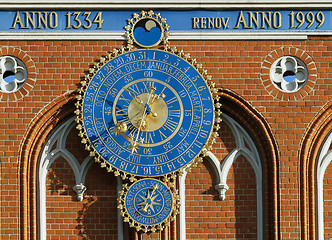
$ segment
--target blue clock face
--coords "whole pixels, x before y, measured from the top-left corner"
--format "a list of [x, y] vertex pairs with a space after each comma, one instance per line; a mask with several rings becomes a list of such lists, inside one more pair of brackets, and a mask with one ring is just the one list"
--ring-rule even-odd
[[125, 53], [109, 61], [98, 70], [90, 82], [85, 92], [83, 101], [82, 112], [83, 123], [87, 137], [96, 152], [111, 165], [119, 170], [129, 174], [141, 176], [158, 176], [168, 174], [180, 169], [189, 163], [200, 153], [210, 136], [214, 121], [214, 106], [210, 91], [201, 75], [190, 63], [171, 53], [158, 50], [137, 50]]
[[126, 210], [130, 218], [131, 218], [139, 224], [150, 226], [159, 224], [167, 220], [173, 211], [174, 201], [172, 194], [168, 187], [162, 182], [156, 179], [146, 178], [136, 182], [131, 186], [126, 194], [124, 202]]

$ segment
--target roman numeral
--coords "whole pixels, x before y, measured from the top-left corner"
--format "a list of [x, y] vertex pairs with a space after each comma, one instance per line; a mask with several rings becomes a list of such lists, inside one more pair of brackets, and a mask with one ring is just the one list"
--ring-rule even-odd
[[122, 94], [120, 98], [119, 96], [119, 100], [127, 101], [125, 102], [128, 104], [130, 104], [131, 100], [126, 98], [125, 98]]
[[175, 102], [176, 100], [177, 102], [177, 99], [174, 95], [174, 97], [166, 101], [166, 104], [169, 105]]
[[180, 116], [180, 110], [169, 110], [169, 114], [168, 112], [169, 117], [174, 117], [179, 118]]
[[159, 133], [162, 140], [166, 139], [167, 137], [163, 132], [159, 130]]
[[149, 91], [149, 87], [151, 87], [149, 86], [154, 87], [154, 83], [156, 82], [152, 82], [146, 81], [148, 82], [142, 82], [142, 83], [144, 86], [146, 91], [144, 91], [148, 93]]
[[[117, 115], [124, 116], [128, 114], [126, 112], [125, 109], [121, 108], [118, 106], [116, 106], [115, 114]], [[111, 114], [111, 111], [110, 112]]]
[[128, 116], [126, 115], [125, 114], [121, 120], [120, 118], [120, 121], [125, 122], [126, 122], [126, 123], [130, 121]]
[[133, 92], [136, 96], [140, 95], [140, 92], [137, 86], [137, 84], [135, 84], [133, 85], [128, 87], [127, 89]]
[[134, 135], [136, 135], [137, 130], [138, 132], [137, 128], [132, 125], [130, 125], [128, 126], [129, 134], [130, 135], [134, 137]]
[[146, 142], [150, 144], [153, 144], [154, 142], [152, 135], [152, 133], [146, 133]]
[[168, 129], [168, 130], [173, 132], [176, 128], [178, 124], [178, 123], [169, 119], [168, 119], [164, 125], [164, 127]]

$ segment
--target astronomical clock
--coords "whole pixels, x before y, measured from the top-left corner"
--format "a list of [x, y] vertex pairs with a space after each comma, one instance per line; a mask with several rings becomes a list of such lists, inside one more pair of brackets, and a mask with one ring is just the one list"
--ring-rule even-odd
[[118, 202], [118, 207], [125, 222], [138, 231], [149, 232], [161, 231], [174, 220], [179, 210], [179, 197], [176, 187], [177, 177], [201, 161], [214, 142], [219, 128], [220, 114], [217, 91], [211, 78], [198, 62], [187, 53], [170, 46], [168, 40], [170, 26], [166, 25], [166, 19], [161, 17], [158, 13], [142, 11], [134, 14], [125, 27], [126, 45], [111, 51], [90, 69], [81, 83], [81, 87], [77, 96], [76, 111], [79, 134], [85, 147], [102, 167], [122, 178], [123, 183]]

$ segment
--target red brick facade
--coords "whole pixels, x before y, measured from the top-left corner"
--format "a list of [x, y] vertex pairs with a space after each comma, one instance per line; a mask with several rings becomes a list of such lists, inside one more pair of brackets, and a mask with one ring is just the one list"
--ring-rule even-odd
[[[309, 36], [307, 40], [250, 40], [170, 41], [171, 46], [176, 46], [195, 57], [213, 77], [219, 92], [222, 110], [243, 128], [254, 142], [260, 157], [262, 172], [262, 205], [258, 207], [256, 173], [245, 155], [239, 156], [232, 165], [227, 176], [228, 190], [225, 195], [225, 200], [220, 200], [216, 185], [216, 173], [207, 159], [186, 175], [185, 231], [187, 239], [257, 239], [257, 207], [263, 210], [262, 227], [264, 239], [318, 239], [316, 171], [322, 145], [332, 129], [331, 117], [332, 109], [331, 99], [332, 91], [332, 36]], [[74, 115], [76, 91], [85, 72], [93, 62], [112, 49], [123, 45], [125, 41], [104, 41], [53, 40], [21, 41], [0, 41], [0, 57], [8, 55], [21, 59], [27, 67], [29, 75], [28, 84], [15, 94], [0, 93], [0, 157], [1, 161], [0, 186], [0, 231], [1, 239], [38, 239], [40, 215], [39, 208], [39, 166], [42, 152], [47, 141], [58, 126]], [[118, 239], [117, 181], [113, 174], [108, 172], [95, 163], [87, 173], [85, 184], [87, 188], [82, 202], [77, 200], [73, 187], [76, 183], [70, 165], [60, 157], [50, 166], [46, 179], [46, 225], [47, 239]], [[309, 80], [305, 87], [295, 93], [284, 93], [274, 88], [269, 79], [269, 69], [276, 58], [289, 55], [299, 57], [308, 66]], [[323, 186], [324, 200], [324, 239], [332, 239], [332, 209], [331, 196], [332, 168], [331, 163], [326, 169]], [[220, 136], [211, 151], [221, 163], [236, 146], [234, 133], [224, 121], [220, 130]], [[140, 236], [124, 225], [123, 231], [127, 239], [179, 239], [180, 226], [178, 219], [162, 233]], [[65, 147], [81, 164], [88, 155], [74, 128], [69, 135]]]

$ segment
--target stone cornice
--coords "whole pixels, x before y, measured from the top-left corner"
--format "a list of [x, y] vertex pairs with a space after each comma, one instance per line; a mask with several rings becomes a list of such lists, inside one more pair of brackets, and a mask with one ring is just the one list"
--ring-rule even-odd
[[332, 2], [329, 0], [319, 0], [314, 2], [303, 0], [292, 0], [294, 1], [284, 0], [275, 1], [267, 0], [210, 0], [206, 1], [200, 0], [183, 0], [179, 1], [173, 0], [161, 0], [157, 1], [153, 0], [131, 0], [123, 1], [101, 0], [96, 1], [90, 0], [85, 1], [77, 0], [73, 0], [69, 1], [65, 0], [53, 0], [55, 1], [43, 0], [28, 1], [24, 0], [2, 0], [0, 3], [0, 10], [11, 9], [66, 9], [70, 8], [77, 9], [143, 9], [147, 8], [154, 9], [241, 9], [275, 8], [282, 9], [290, 8], [295, 9], [313, 9], [317, 8], [322, 9], [332, 8]]

